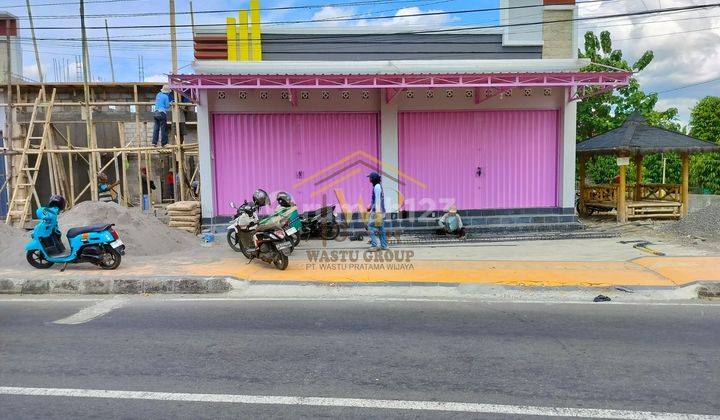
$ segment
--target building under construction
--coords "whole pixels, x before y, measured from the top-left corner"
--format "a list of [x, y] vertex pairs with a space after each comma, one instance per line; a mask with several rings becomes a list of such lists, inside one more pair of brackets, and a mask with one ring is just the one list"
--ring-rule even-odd
[[[98, 175], [103, 172], [115, 186], [116, 201], [127, 206], [136, 206], [153, 210], [180, 199], [194, 199], [198, 192], [197, 142], [194, 105], [188, 102], [176, 101], [169, 117], [170, 130], [169, 143], [166, 147], [152, 147], [153, 114], [151, 109], [161, 85], [154, 83], [90, 83], [90, 99], [86, 108], [82, 83], [19, 83], [11, 80], [10, 95], [5, 95], [3, 106], [7, 118], [2, 151], [8, 176], [3, 182], [1, 191], [7, 202], [0, 212], [8, 223], [25, 227], [37, 208], [52, 194], [63, 194], [69, 206], [98, 197]], [[143, 195], [148, 195], [144, 207]]]

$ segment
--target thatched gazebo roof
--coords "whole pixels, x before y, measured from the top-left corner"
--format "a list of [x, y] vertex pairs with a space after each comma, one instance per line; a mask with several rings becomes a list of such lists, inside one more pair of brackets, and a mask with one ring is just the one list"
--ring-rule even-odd
[[710, 142], [697, 139], [677, 132], [650, 126], [638, 111], [635, 111], [620, 127], [579, 142], [576, 147], [577, 154], [586, 155], [605, 155], [634, 156], [666, 152], [691, 153], [720, 152], [720, 145]]

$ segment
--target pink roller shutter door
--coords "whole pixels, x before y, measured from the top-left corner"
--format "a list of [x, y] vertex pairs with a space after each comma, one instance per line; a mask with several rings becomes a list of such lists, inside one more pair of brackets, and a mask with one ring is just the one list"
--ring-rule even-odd
[[401, 188], [409, 205], [408, 210], [434, 210], [446, 208], [449, 202], [455, 202], [459, 209], [551, 207], [557, 203], [557, 115], [556, 111], [530, 110], [526, 111], [479, 111], [411, 112], [399, 113], [400, 171], [425, 183], [427, 188], [407, 181]]
[[214, 114], [213, 119], [215, 209], [216, 215], [233, 215], [233, 210], [228, 206], [229, 201], [241, 202], [246, 199], [250, 201], [254, 191], [258, 188], [264, 188], [274, 199], [274, 193], [280, 190], [288, 189], [293, 180], [293, 166], [294, 160], [292, 143], [293, 139], [292, 127], [286, 114]]
[[313, 210], [323, 205], [323, 194], [328, 205], [339, 203], [335, 190], [339, 190], [353, 210], [357, 210], [358, 197], [362, 197], [366, 205], [370, 199], [370, 185], [366, 176], [372, 170], [377, 170], [378, 142], [378, 115], [374, 113], [314, 113], [296, 115], [296, 128], [294, 132], [294, 144], [297, 149], [297, 155], [302, 163], [300, 172], [293, 181], [296, 187], [290, 191], [300, 206], [301, 211]]
[[365, 168], [356, 176], [340, 179], [351, 169], [342, 170], [345, 166], [337, 166], [332, 170], [320, 173], [324, 168], [354, 152], [361, 151], [377, 157], [378, 138], [377, 113], [312, 113], [305, 114], [213, 114], [213, 126], [215, 189], [215, 206], [217, 215], [231, 215], [232, 211], [227, 202], [249, 199], [256, 188], [264, 188], [270, 194], [274, 204], [275, 192], [282, 190], [290, 192], [298, 204], [301, 211], [313, 209], [322, 203], [322, 193], [312, 194], [333, 182], [332, 188], [326, 189], [328, 204], [336, 204], [334, 189], [341, 188], [349, 200], [355, 201], [358, 195], [367, 190], [364, 175], [369, 170]]

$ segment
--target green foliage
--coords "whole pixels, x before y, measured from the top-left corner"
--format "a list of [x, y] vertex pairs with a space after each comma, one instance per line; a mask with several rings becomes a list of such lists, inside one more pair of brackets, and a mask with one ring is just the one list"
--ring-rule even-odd
[[[675, 108], [669, 108], [663, 111], [654, 110], [659, 98], [656, 93], [647, 94], [641, 90], [639, 83], [633, 76], [628, 86], [587, 98], [578, 103], [577, 126], [577, 140], [581, 141], [619, 127], [633, 111], [639, 110], [650, 125], [681, 132], [685, 131], [676, 118], [679, 111]], [[636, 72], [643, 71], [652, 61], [654, 56], [652, 51], [646, 51], [638, 60], [631, 64], [624, 59], [622, 51], [613, 49], [609, 31], [602, 31], [599, 38], [592, 32], [586, 32], [584, 50], [579, 51], [579, 58], [590, 58], [592, 63], [583, 69], [583, 71], [607, 71], [607, 66]], [[587, 168], [588, 181], [596, 183], [607, 183], [612, 181], [618, 171], [614, 157], [599, 157], [589, 162]], [[662, 158], [648, 156], [646, 173], [650, 176], [646, 179], [655, 181], [658, 172], [662, 177]], [[667, 179], [679, 179], [680, 171], [670, 173], [670, 166], [668, 166]], [[634, 168], [630, 167], [627, 174], [634, 178]]]
[[645, 156], [643, 162], [644, 168], [643, 177], [645, 183], [663, 183], [662, 172], [662, 161], [664, 156], [666, 160], [666, 183], [681, 183], [682, 164], [681, 157], [675, 153], [667, 153], [665, 154], [656, 154]]
[[[691, 111], [690, 130], [690, 135], [694, 137], [702, 140], [720, 143], [720, 97], [712, 97], [708, 96], [700, 100]], [[720, 194], [720, 154], [716, 153], [693, 156], [691, 162], [691, 184], [703, 190], [716, 194]]]

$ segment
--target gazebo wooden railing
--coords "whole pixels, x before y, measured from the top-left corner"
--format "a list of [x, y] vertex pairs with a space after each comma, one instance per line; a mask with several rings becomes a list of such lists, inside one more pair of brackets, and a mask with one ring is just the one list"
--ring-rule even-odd
[[[617, 211], [617, 220], [625, 223], [628, 219], [647, 218], [681, 218], [688, 214], [690, 153], [720, 152], [720, 145], [696, 139], [677, 132], [649, 126], [639, 112], [634, 112], [620, 127], [578, 143], [577, 152], [580, 158], [579, 177], [579, 197], [578, 210], [581, 215], [587, 215], [597, 211]], [[643, 157], [648, 154], [665, 152], [679, 153], [682, 159], [681, 184], [643, 184]], [[586, 165], [589, 158], [598, 155], [613, 155], [617, 157], [619, 180], [617, 184], [597, 185], [586, 185]], [[635, 185], [627, 185], [626, 172], [631, 156], [635, 161]]]
[[[682, 184], [640, 184], [638, 194], [638, 185], [626, 185], [625, 191], [626, 215], [627, 219], [640, 218], [679, 218], [683, 207], [682, 190]], [[588, 215], [600, 211], [610, 211], [618, 209], [618, 184], [602, 184], [604, 185], [580, 186], [580, 192], [581, 198], [579, 208], [581, 215]]]

